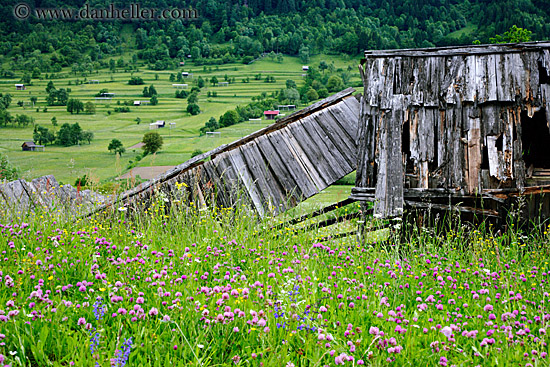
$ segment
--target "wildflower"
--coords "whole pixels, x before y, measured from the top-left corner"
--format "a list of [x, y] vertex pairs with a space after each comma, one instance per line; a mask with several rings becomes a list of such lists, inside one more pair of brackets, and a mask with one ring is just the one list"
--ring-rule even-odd
[[116, 351], [115, 354], [116, 358], [115, 363], [115, 367], [124, 367], [128, 361], [132, 346], [132, 337], [129, 338], [124, 340], [123, 344], [121, 349]]
[[453, 334], [453, 330], [448, 326], [444, 326], [440, 331], [442, 333], [448, 338]]

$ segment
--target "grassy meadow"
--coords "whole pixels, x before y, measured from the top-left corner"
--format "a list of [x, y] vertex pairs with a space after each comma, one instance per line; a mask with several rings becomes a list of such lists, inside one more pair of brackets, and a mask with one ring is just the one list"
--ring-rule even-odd
[[148, 209], [129, 213], [117, 210], [85, 219], [64, 218], [63, 213], [47, 212], [0, 222], [0, 365], [17, 366], [345, 366], [549, 366], [547, 345], [550, 319], [548, 286], [550, 238], [547, 231], [526, 234], [511, 224], [508, 231], [495, 236], [490, 227], [473, 228], [458, 224], [443, 234], [429, 229], [404, 228], [404, 236], [397, 232], [358, 243], [355, 236], [331, 240], [334, 229], [293, 230], [289, 228], [268, 230], [287, 218], [257, 220], [247, 208], [198, 210], [191, 204], [176, 201], [167, 213], [161, 198]]
[[[247, 65], [239, 63], [208, 67], [187, 65], [176, 70], [156, 71], [140, 68], [132, 73], [119, 71], [112, 73], [107, 69], [89, 74], [86, 80], [99, 80], [99, 84], [76, 84], [76, 80], [84, 81], [83, 76], [74, 76], [68, 68], [59, 73], [60, 78], [52, 79], [56, 88], [71, 88], [70, 98], [76, 98], [85, 103], [92, 100], [96, 107], [96, 114], [69, 114], [64, 106], [46, 106], [46, 85], [50, 79], [34, 79], [25, 91], [15, 91], [14, 83], [19, 83], [19, 74], [12, 80], [0, 79], [0, 93], [10, 93], [14, 98], [8, 110], [14, 118], [18, 114], [27, 114], [35, 119], [35, 123], [53, 130], [51, 119], [55, 116], [59, 124], [78, 122], [83, 130], [91, 130], [95, 136], [91, 144], [84, 143], [79, 146], [65, 147], [48, 145], [45, 152], [21, 152], [21, 143], [32, 140], [33, 126], [0, 128], [0, 152], [7, 154], [11, 162], [21, 168], [24, 177], [30, 179], [53, 173], [59, 182], [73, 184], [76, 178], [86, 174], [96, 182], [112, 180], [126, 171], [128, 165], [142, 151], [129, 150], [119, 158], [106, 149], [112, 138], [120, 139], [126, 148], [140, 142], [144, 133], [149, 132], [149, 123], [158, 120], [177, 123], [174, 129], [165, 128], [157, 130], [165, 141], [161, 151], [140, 161], [137, 166], [153, 166], [176, 165], [188, 160], [195, 149], [207, 151], [222, 144], [231, 142], [268, 125], [273, 121], [247, 122], [219, 130], [222, 135], [218, 138], [199, 136], [199, 130], [210, 117], [218, 118], [226, 111], [251, 102], [251, 98], [264, 92], [270, 93], [285, 87], [286, 80], [294, 80], [299, 87], [303, 82], [302, 64], [298, 58], [285, 56], [282, 64], [267, 57]], [[198, 103], [202, 112], [194, 117], [186, 112], [187, 100], [175, 98], [174, 83], [188, 83], [188, 92], [201, 75], [207, 85], [201, 90]], [[321, 60], [334, 63], [335, 69], [352, 67], [352, 85], [360, 83], [357, 67], [358, 60], [342, 57], [317, 55], [311, 58], [309, 65], [318, 65]], [[117, 113], [113, 110], [125, 101], [150, 100], [142, 96], [143, 88], [152, 84], [157, 88], [159, 105], [130, 106], [129, 113]], [[222, 82], [225, 75], [236, 79], [235, 83], [225, 87], [214, 87], [208, 82], [214, 75]], [[193, 73], [193, 79], [180, 82], [170, 82], [169, 77], [182, 71]], [[116, 96], [110, 101], [96, 101], [94, 95], [104, 88]], [[145, 81], [144, 85], [127, 85], [130, 76], [139, 76]], [[38, 97], [37, 106], [26, 105], [19, 108], [17, 101], [29, 103], [32, 96]], [[267, 75], [275, 77], [276, 83], [267, 83], [263, 80]], [[217, 97], [207, 97], [207, 92], [217, 92]], [[256, 74], [262, 74], [262, 80], [253, 79]], [[249, 84], [241, 81], [246, 77], [250, 78]], [[126, 54], [125, 61], [129, 61], [131, 56]], [[140, 124], [136, 124], [136, 118], [142, 119]]]

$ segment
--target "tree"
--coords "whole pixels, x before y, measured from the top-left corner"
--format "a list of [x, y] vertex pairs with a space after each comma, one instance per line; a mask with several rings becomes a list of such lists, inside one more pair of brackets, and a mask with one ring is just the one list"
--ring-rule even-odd
[[39, 144], [40, 145], [46, 145], [53, 142], [55, 139], [55, 135], [46, 128], [38, 125], [36, 125], [34, 129], [33, 136], [33, 140]]
[[218, 84], [218, 80], [216, 76], [213, 76], [210, 80], [210, 84], [211, 82], [212, 86], [216, 86]]
[[110, 152], [114, 152], [115, 156], [117, 154], [119, 154], [120, 157], [125, 151], [125, 149], [121, 141], [117, 139], [112, 139], [110, 143], [109, 144], [108, 149]]
[[13, 122], [13, 118], [10, 113], [6, 110], [4, 109], [0, 109], [0, 126], [7, 126], [8, 124]]
[[296, 81], [290, 80], [286, 80], [286, 88], [297, 88], [297, 86], [295, 82]]
[[67, 111], [71, 113], [71, 114], [75, 113], [80, 114], [78, 113], [84, 110], [84, 106], [83, 102], [77, 99], [74, 99], [72, 98], [67, 101]]
[[142, 140], [144, 144], [143, 149], [145, 154], [151, 154], [155, 153], [160, 150], [163, 144], [163, 140], [161, 136], [157, 132], [151, 131], [153, 132], [147, 132], [144, 136]]
[[511, 28], [502, 35], [496, 35], [494, 38], [490, 38], [489, 41], [491, 43], [512, 43], [529, 42], [531, 39], [532, 32], [522, 28], [518, 28], [515, 24]]
[[299, 56], [300, 58], [303, 63], [308, 63], [310, 59], [309, 48], [303, 44], [302, 44], [299, 50]]
[[188, 96], [187, 100], [189, 104], [192, 104], [198, 102], [198, 94], [197, 92], [193, 92]]
[[72, 124], [64, 123], [60, 128], [57, 134], [56, 140], [56, 144], [64, 146], [70, 146], [78, 144], [82, 139], [83, 141], [82, 134], [82, 129], [78, 123]]
[[86, 104], [84, 106], [85, 112], [88, 114], [95, 114], [96, 110], [94, 103], [90, 102], [86, 102]]
[[32, 96], [31, 95], [30, 100], [33, 106], [34, 107], [37, 101], [37, 97], [36, 96]]
[[25, 127], [29, 125], [30, 124], [34, 124], [34, 118], [23, 114], [21, 115], [17, 114], [13, 122], [16, 123], [17, 123], [17, 125], [21, 127]]
[[225, 127], [230, 126], [236, 124], [240, 121], [240, 117], [238, 113], [234, 110], [229, 110], [220, 117], [219, 124], [220, 127]]
[[282, 54], [280, 53], [278, 54], [277, 55], [277, 61], [278, 63], [282, 63], [284, 60], [284, 58]]
[[324, 73], [325, 70], [328, 69], [328, 63], [327, 65], [326, 61], [322, 60], [319, 65], [319, 69]]
[[128, 82], [129, 85], [143, 85], [144, 83], [143, 79], [140, 77], [131, 77], [131, 78]]
[[328, 93], [329, 93], [327, 89], [323, 87], [324, 88], [320, 88], [317, 92], [318, 92], [319, 98], [324, 98], [328, 97]]
[[84, 140], [88, 142], [88, 144], [90, 144], [94, 137], [94, 133], [91, 131], [83, 131], [81, 134], [81, 138], [84, 142]]
[[307, 91], [306, 95], [309, 101], [313, 101], [319, 99], [319, 96], [316, 90], [315, 92], [315, 89], [311, 88]]
[[203, 78], [200, 76], [199, 76], [197, 84], [199, 88], [203, 88], [205, 86], [205, 82]]
[[56, 89], [54, 85], [53, 81], [50, 80], [47, 85], [46, 89], [46, 93], [50, 94], [51, 92], [52, 91]]
[[19, 178], [19, 168], [12, 165], [9, 161], [6, 155], [0, 153], [0, 180], [4, 180], [11, 181], [15, 180]]
[[149, 88], [149, 96], [157, 95], [157, 92], [153, 84], [151, 84]]
[[203, 151], [199, 149], [195, 149], [191, 154], [191, 158], [192, 158], [196, 156], [203, 154]]
[[154, 106], [158, 104], [158, 98], [156, 94], [154, 96], [153, 94], [151, 98], [150, 99], [150, 104]]
[[192, 115], [196, 115], [200, 113], [200, 107], [195, 103], [192, 103], [188, 104], [186, 111]]
[[344, 84], [342, 78], [336, 75], [332, 75], [328, 80], [326, 86], [328, 91], [332, 93], [338, 92], [344, 89]]
[[57, 120], [55, 116], [53, 116], [51, 120], [52, 125], [55, 127], [59, 126], [58, 125], [58, 124]]

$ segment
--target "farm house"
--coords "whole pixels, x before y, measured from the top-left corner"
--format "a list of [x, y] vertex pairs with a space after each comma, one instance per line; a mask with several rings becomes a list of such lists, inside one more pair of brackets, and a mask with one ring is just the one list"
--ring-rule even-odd
[[364, 202], [374, 202], [374, 215], [387, 218], [401, 215], [406, 208], [446, 210], [460, 203], [459, 211], [467, 216], [481, 216], [495, 219], [502, 218], [515, 197], [528, 195], [526, 215], [531, 218], [541, 214], [547, 217], [550, 212], [550, 198], [543, 194], [550, 192], [550, 77], [550, 42], [531, 42], [530, 43], [381, 51], [367, 51], [360, 67], [364, 90], [359, 119], [358, 163], [356, 185], [350, 198]]

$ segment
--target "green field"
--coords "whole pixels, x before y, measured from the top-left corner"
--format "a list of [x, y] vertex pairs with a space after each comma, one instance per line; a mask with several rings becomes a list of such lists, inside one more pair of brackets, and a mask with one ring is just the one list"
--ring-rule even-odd
[[[156, 71], [140, 68], [132, 73], [126, 72], [111, 73], [107, 68], [87, 75], [87, 80], [99, 80], [99, 84], [76, 84], [77, 78], [81, 83], [85, 78], [73, 74], [68, 68], [59, 73], [62, 78], [52, 79], [56, 88], [71, 88], [70, 98], [76, 98], [85, 103], [92, 100], [96, 106], [96, 113], [92, 115], [82, 113], [71, 115], [64, 106], [47, 106], [45, 88], [50, 79], [34, 79], [25, 91], [15, 91], [14, 84], [20, 82], [20, 73], [13, 79], [0, 79], [0, 93], [9, 93], [14, 97], [8, 110], [14, 118], [17, 114], [25, 114], [34, 118], [36, 124], [55, 130], [64, 123], [78, 122], [83, 130], [91, 130], [96, 135], [91, 144], [69, 147], [48, 145], [44, 152], [23, 152], [20, 147], [23, 142], [32, 140], [33, 126], [0, 128], [0, 152], [5, 153], [13, 164], [20, 167], [24, 178], [30, 179], [53, 173], [59, 182], [72, 184], [76, 178], [86, 174], [97, 182], [105, 182], [113, 179], [126, 171], [128, 164], [140, 154], [140, 150], [128, 150], [119, 158], [107, 150], [110, 140], [117, 137], [127, 148], [141, 141], [143, 134], [149, 131], [149, 123], [160, 120], [177, 123], [173, 129], [165, 128], [157, 130], [164, 139], [164, 146], [159, 153], [145, 157], [137, 166], [177, 165], [189, 159], [194, 150], [208, 151], [222, 144], [231, 142], [270, 124], [268, 121], [246, 122], [219, 130], [222, 135], [218, 138], [199, 137], [199, 130], [210, 117], [218, 118], [226, 111], [251, 102], [251, 98], [265, 91], [269, 94], [284, 87], [287, 79], [295, 80], [299, 88], [303, 83], [302, 63], [298, 58], [285, 56], [282, 63], [265, 58], [248, 65], [235, 63], [216, 66], [207, 66], [213, 70], [204, 72], [203, 66], [185, 66], [176, 70]], [[171, 82], [169, 76], [183, 71], [192, 73], [194, 83], [201, 75], [207, 83], [200, 93], [198, 103], [202, 112], [195, 117], [186, 112], [187, 100], [175, 98], [173, 83], [189, 83], [188, 91], [192, 86], [193, 81]], [[339, 57], [318, 55], [311, 58], [309, 65], [318, 65], [321, 59], [333, 64], [335, 68], [346, 70], [351, 66], [351, 85], [359, 85], [360, 81], [356, 66], [359, 61], [346, 57]], [[123, 105], [123, 101], [149, 100], [142, 96], [143, 88], [152, 84], [157, 88], [159, 102], [157, 106], [131, 106], [129, 113], [115, 113], [113, 108]], [[222, 82], [226, 73], [229, 78], [236, 78], [235, 83], [225, 87], [213, 87], [208, 82], [214, 75]], [[116, 96], [110, 101], [96, 101], [94, 95], [104, 88]], [[146, 84], [133, 86], [126, 84], [131, 76], [140, 76]], [[263, 79], [268, 75], [275, 77], [276, 83], [265, 83]], [[32, 107], [29, 100], [33, 95], [38, 98], [37, 106]], [[51, 119], [55, 116], [59, 125], [56, 129], [52, 126]], [[208, 91], [217, 93], [217, 97], [207, 98]], [[262, 73], [262, 80], [253, 80], [254, 75]], [[16, 105], [19, 100], [28, 104], [22, 107]], [[242, 78], [250, 78], [250, 83], [243, 83]], [[135, 123], [139, 116], [141, 124]], [[131, 60], [128, 54], [125, 61]]]

